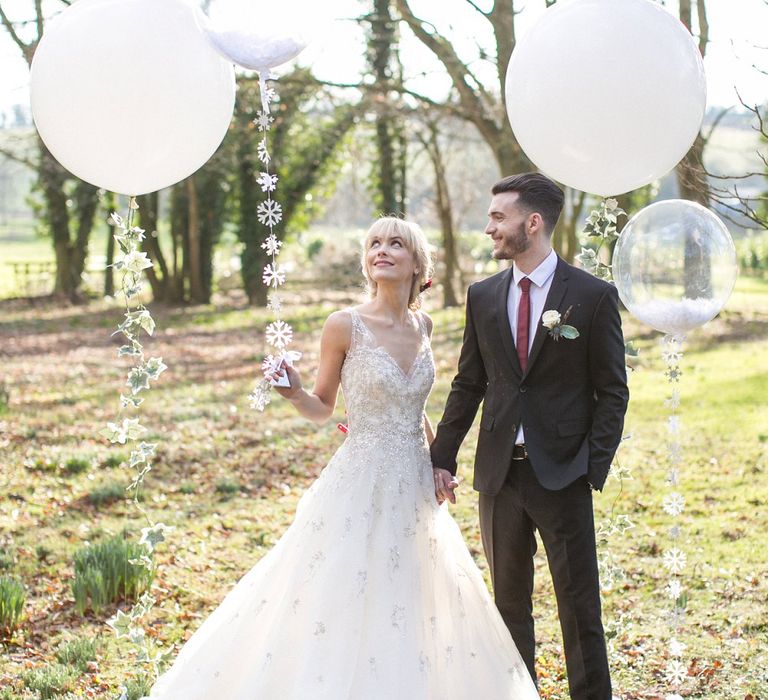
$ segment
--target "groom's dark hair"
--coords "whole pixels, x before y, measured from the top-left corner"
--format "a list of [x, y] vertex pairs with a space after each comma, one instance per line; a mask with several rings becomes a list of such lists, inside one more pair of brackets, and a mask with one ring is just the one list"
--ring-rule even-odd
[[530, 213], [536, 212], [540, 214], [544, 222], [546, 231], [550, 236], [554, 229], [564, 205], [564, 193], [556, 183], [541, 173], [532, 172], [506, 177], [494, 184], [491, 190], [494, 195], [506, 192], [518, 192], [518, 204]]

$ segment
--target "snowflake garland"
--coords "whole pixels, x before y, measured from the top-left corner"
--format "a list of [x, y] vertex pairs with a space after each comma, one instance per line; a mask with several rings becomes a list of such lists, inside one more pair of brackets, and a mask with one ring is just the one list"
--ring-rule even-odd
[[263, 268], [262, 277], [263, 284], [273, 290], [268, 299], [267, 307], [274, 315], [274, 320], [267, 325], [265, 332], [266, 341], [273, 349], [265, 358], [261, 366], [262, 376], [249, 396], [249, 402], [252, 408], [263, 411], [270, 402], [272, 384], [269, 377], [284, 360], [290, 362], [299, 358], [301, 354], [286, 350], [293, 339], [293, 328], [280, 317], [283, 306], [283, 299], [275, 291], [286, 282], [287, 268], [276, 261], [283, 244], [275, 234], [274, 229], [283, 219], [283, 210], [281, 204], [272, 197], [277, 188], [279, 178], [269, 170], [272, 161], [267, 135], [275, 119], [270, 114], [269, 104], [277, 97], [274, 89], [268, 86], [266, 81], [272, 77], [265, 73], [259, 75], [262, 109], [258, 111], [254, 123], [262, 135], [257, 147], [257, 156], [264, 168], [256, 179], [256, 183], [266, 195], [266, 199], [257, 206], [257, 214], [258, 222], [268, 228], [268, 234], [260, 246], [272, 260]]
[[670, 410], [665, 423], [668, 435], [667, 448], [667, 459], [669, 466], [666, 481], [671, 489], [663, 496], [661, 507], [664, 513], [672, 518], [673, 522], [668, 531], [671, 545], [662, 551], [662, 564], [668, 575], [664, 588], [664, 594], [671, 604], [665, 615], [666, 623], [669, 629], [668, 653], [670, 658], [664, 671], [664, 680], [675, 690], [667, 698], [680, 697], [679, 691], [689, 674], [683, 658], [687, 646], [677, 639], [679, 631], [686, 624], [687, 610], [687, 595], [683, 583], [682, 576], [688, 566], [688, 557], [679, 544], [683, 533], [679, 519], [685, 511], [686, 499], [678, 490], [683, 452], [680, 436], [682, 424], [678, 411], [681, 403], [678, 385], [683, 374], [679, 366], [683, 356], [684, 335], [665, 335], [661, 355], [665, 368], [664, 374], [670, 387], [670, 393], [664, 404]]

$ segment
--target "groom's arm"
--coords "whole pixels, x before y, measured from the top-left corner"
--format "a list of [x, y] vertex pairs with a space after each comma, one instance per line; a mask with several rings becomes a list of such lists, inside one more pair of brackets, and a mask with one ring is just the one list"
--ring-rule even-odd
[[588, 473], [588, 479], [595, 489], [603, 489], [612, 461], [621, 439], [625, 414], [629, 398], [625, 361], [625, 349], [618, 304], [618, 294], [615, 287], [611, 286], [606, 289], [595, 310], [590, 334], [589, 349], [589, 369], [595, 391], [596, 401], [589, 441], [590, 451]]
[[486, 392], [488, 381], [478, 342], [471, 306], [472, 284], [467, 293], [465, 328], [458, 366], [458, 370], [453, 381], [442, 419], [438, 424], [436, 436], [431, 446], [432, 467], [445, 469], [455, 476], [457, 469], [457, 455], [459, 448], [475, 417], [478, 407]]

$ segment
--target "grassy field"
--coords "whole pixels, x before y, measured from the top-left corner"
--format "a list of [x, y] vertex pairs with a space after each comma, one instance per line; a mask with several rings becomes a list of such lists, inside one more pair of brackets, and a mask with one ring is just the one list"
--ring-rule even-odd
[[[67, 308], [7, 301], [0, 305], [0, 388], [8, 392], [7, 405], [0, 405], [0, 571], [22, 579], [28, 593], [24, 623], [4, 644], [0, 665], [0, 699], [56, 697], [114, 698], [119, 684], [137, 673], [131, 659], [103, 622], [115, 609], [98, 616], [77, 614], [70, 589], [75, 549], [128, 528], [135, 534], [145, 523], [129, 500], [96, 503], [101, 488], [130, 483], [125, 450], [108, 448], [96, 433], [115, 416], [126, 364], [116, 359], [117, 339], [109, 336], [121, 315], [121, 309], [100, 304]], [[225, 303], [214, 306], [153, 310], [159, 329], [146, 348], [170, 365], [142, 408], [144, 419], [161, 445], [142, 502], [155, 519], [177, 526], [167, 547], [161, 548], [155, 590], [159, 600], [147, 633], [168, 644], [184, 642], [238, 580], [280, 536], [290, 522], [298, 499], [343, 439], [333, 420], [319, 428], [296, 416], [284, 402], [276, 401], [261, 415], [249, 410], [246, 399], [260, 360], [265, 312]], [[688, 621], [678, 635], [688, 646], [684, 697], [718, 700], [768, 699], [768, 566], [764, 541], [768, 521], [768, 281], [741, 279], [725, 313], [689, 338], [680, 382], [685, 450], [681, 488], [687, 498], [682, 543], [690, 561], [684, 579], [690, 594]], [[666, 392], [659, 335], [627, 318], [624, 333], [641, 351], [632, 379], [626, 441], [618, 456], [633, 478], [610, 482], [596, 500], [599, 520], [614, 512], [627, 514], [636, 526], [607, 545], [626, 572], [626, 579], [605, 594], [605, 622], [626, 618], [612, 660], [615, 689], [624, 700], [663, 698], [669, 690], [664, 681], [667, 604], [661, 555], [672, 520], [661, 510], [665, 484]], [[568, 698], [554, 598], [544, 556], [538, 554], [535, 605], [543, 699], [562, 700]], [[324, 316], [357, 298], [341, 291], [292, 299], [287, 313], [305, 353], [305, 376], [311, 376], [317, 361], [318, 333]], [[438, 379], [427, 406], [433, 423], [439, 419], [455, 365], [463, 324], [462, 310], [430, 310], [434, 318]], [[475, 429], [462, 449], [462, 485], [454, 512], [480, 568], [486, 570], [477, 527], [476, 498], [469, 487]], [[97, 651], [77, 669], [63, 657], [60, 646], [70, 640], [96, 640]], [[44, 695], [40, 673], [63, 673], [60, 692]], [[67, 461], [85, 457], [88, 468], [74, 474]]]

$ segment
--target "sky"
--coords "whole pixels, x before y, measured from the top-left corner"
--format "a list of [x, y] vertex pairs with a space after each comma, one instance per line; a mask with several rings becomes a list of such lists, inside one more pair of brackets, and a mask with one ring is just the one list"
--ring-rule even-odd
[[[768, 75], [757, 70], [756, 65], [768, 73], [768, 2], [764, 0], [707, 0], [710, 29], [710, 40], [705, 61], [708, 86], [708, 103], [710, 107], [737, 104], [736, 87], [748, 104], [768, 102]], [[364, 68], [364, 36], [354, 19], [364, 11], [366, 3], [358, 0], [211, 0], [211, 15], [219, 21], [259, 22], [263, 12], [279, 7], [288, 12], [291, 27], [307, 26], [311, 43], [298, 60], [304, 65], [311, 65], [321, 78], [336, 82], [355, 82]], [[476, 56], [478, 45], [490, 47], [491, 39], [486, 30], [487, 22], [464, 0], [412, 0], [411, 5], [417, 15], [431, 20], [452, 40], [462, 56]], [[0, 112], [8, 113], [14, 104], [29, 105], [29, 80], [27, 66], [18, 49], [4, 30], [0, 28]], [[428, 50], [406, 33], [401, 53], [413, 88], [439, 98], [448, 89], [449, 81]], [[516, 30], [519, 40], [545, 9], [544, 0], [516, 0], [515, 8], [521, 11], [517, 18]], [[14, 20], [30, 20], [33, 16], [33, 0], [0, 0], [7, 14]], [[494, 68], [488, 62], [472, 64], [478, 74], [492, 81]], [[676, 12], [678, 0], [664, 0], [670, 12]], [[45, 0], [50, 9], [62, 6], [54, 0]], [[491, 3], [477, 0], [478, 5], [486, 7]]]

